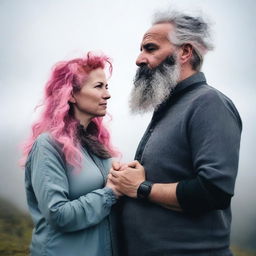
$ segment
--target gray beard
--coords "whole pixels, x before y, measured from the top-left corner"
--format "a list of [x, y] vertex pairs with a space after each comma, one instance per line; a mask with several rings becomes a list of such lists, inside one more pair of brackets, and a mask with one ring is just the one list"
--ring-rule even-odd
[[171, 93], [176, 86], [180, 75], [180, 65], [176, 60], [176, 63], [172, 65], [164, 64], [162, 65], [161, 70], [156, 68], [156, 70], [152, 77], [148, 79], [144, 77], [135, 77], [134, 86], [131, 92], [129, 104], [132, 113], [143, 113], [150, 112], [158, 108], [158, 106], [166, 100], [171, 94]]

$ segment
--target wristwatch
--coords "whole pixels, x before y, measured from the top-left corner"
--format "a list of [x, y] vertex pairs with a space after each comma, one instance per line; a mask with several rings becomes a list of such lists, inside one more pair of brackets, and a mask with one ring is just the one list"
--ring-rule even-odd
[[137, 190], [137, 198], [143, 199], [147, 199], [150, 193], [152, 188], [153, 182], [149, 181], [145, 181], [141, 183]]

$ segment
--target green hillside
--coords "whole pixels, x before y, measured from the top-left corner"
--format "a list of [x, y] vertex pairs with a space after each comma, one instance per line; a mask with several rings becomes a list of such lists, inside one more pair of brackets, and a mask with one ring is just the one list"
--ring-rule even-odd
[[10, 203], [5, 200], [0, 199], [0, 256], [23, 256], [28, 255], [28, 246], [30, 242], [31, 236], [31, 232], [33, 224], [29, 216], [25, 214], [18, 209]]
[[232, 251], [234, 255], [235, 256], [256, 256], [256, 252], [249, 251], [241, 249], [242, 248], [238, 248], [234, 246], [232, 247]]
[[[10, 203], [7, 201], [0, 198], [0, 256], [23, 256], [28, 255], [28, 246], [30, 242], [31, 237], [31, 233], [33, 225], [30, 217], [22, 212]], [[256, 256], [256, 252], [249, 252], [236, 247], [232, 247], [232, 252], [233, 250], [235, 256]]]

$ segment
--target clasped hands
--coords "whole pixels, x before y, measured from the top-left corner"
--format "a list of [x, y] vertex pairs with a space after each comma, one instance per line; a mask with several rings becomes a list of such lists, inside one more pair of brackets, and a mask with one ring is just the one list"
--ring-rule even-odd
[[117, 197], [119, 197], [125, 195], [132, 198], [137, 198], [137, 190], [140, 184], [144, 181], [145, 181], [145, 171], [143, 166], [136, 160], [127, 164], [122, 164], [118, 162], [114, 162], [112, 163], [112, 167], [110, 170], [107, 181], [106, 186], [111, 188], [114, 192]]

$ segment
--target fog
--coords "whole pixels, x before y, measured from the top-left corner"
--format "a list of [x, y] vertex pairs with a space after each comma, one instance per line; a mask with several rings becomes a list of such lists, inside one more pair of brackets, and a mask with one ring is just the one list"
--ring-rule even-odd
[[109, 124], [112, 134], [113, 142], [123, 154], [123, 162], [132, 160], [138, 143], [152, 115], [134, 116], [129, 113], [128, 100], [134, 74], [136, 69], [135, 60], [139, 52], [139, 45], [143, 34], [150, 26], [152, 14], [155, 10], [174, 6], [182, 10], [203, 11], [213, 23], [215, 50], [207, 55], [204, 63], [203, 70], [209, 84], [220, 90], [232, 99], [239, 111], [243, 121], [243, 130], [240, 154], [240, 161], [235, 193], [232, 203], [233, 214], [232, 235], [232, 242], [242, 247], [256, 248], [256, 208], [254, 190], [256, 179], [255, 167], [256, 163], [256, 132], [256, 92], [255, 88], [256, 46], [255, 14], [256, 8], [256, 2], [252, 0], [214, 0], [196, 0], [192, 1], [180, 0], [173, 1], [161, 0], [142, 0], [138, 1], [111, 0], [107, 1], [101, 0], [54, 0], [35, 1], [31, 0], [0, 0], [0, 27], [1, 31], [0, 48], [1, 53], [0, 68], [1, 105], [0, 114], [0, 137], [1, 141], [0, 152], [0, 197], [8, 198], [23, 210], [27, 211], [23, 180], [24, 172], [18, 165], [20, 154], [19, 145], [29, 134], [32, 121], [36, 119], [38, 113], [34, 112], [34, 107], [39, 103], [42, 96], [44, 84], [48, 78], [52, 65], [60, 60], [76, 57], [80, 57], [89, 50], [102, 51], [112, 57], [114, 68], [113, 76], [109, 82], [109, 86], [112, 97], [109, 104], [109, 111], [114, 119]]

